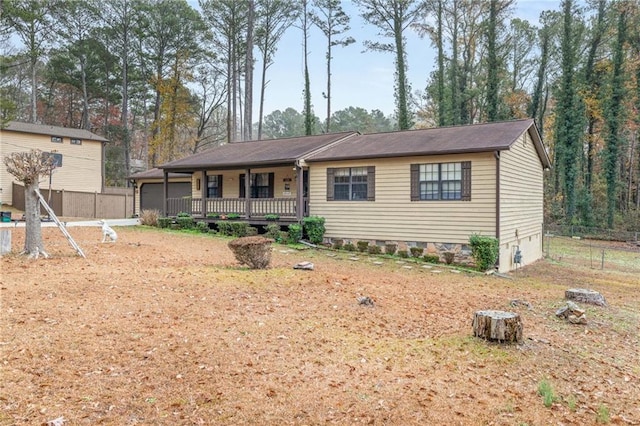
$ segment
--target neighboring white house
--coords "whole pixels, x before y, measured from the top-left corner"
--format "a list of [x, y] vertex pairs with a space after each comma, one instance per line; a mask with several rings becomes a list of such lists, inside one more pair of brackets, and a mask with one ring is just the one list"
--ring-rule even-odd
[[[18, 122], [12, 121], [4, 128], [0, 129], [0, 160], [14, 152], [27, 152], [33, 149], [37, 149], [52, 154], [56, 158], [57, 166], [53, 171], [51, 178], [45, 177], [40, 183], [41, 188], [48, 187], [51, 180], [52, 190], [59, 190], [89, 192], [102, 192], [104, 181], [104, 144], [109, 140], [86, 130]], [[4, 204], [12, 204], [12, 184], [15, 180], [14, 176], [8, 173], [3, 161], [0, 165], [0, 201]]]

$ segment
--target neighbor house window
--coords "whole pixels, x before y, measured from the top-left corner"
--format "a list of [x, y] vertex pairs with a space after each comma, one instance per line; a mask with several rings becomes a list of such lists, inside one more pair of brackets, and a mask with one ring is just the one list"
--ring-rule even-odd
[[62, 143], [64, 138], [56, 136], [52, 136], [51, 138], [51, 142], [58, 143]]
[[207, 175], [207, 198], [222, 198], [222, 191], [223, 175]]
[[[250, 198], [274, 198], [274, 173], [250, 173]], [[245, 181], [245, 174], [240, 174], [240, 198], [246, 198]]]
[[81, 139], [73, 138], [71, 139], [70, 140], [70, 144], [75, 145], [82, 145], [82, 141]]
[[331, 168], [327, 168], [327, 201], [375, 201], [375, 167], [371, 166], [369, 167]]
[[463, 162], [439, 163], [415, 164], [411, 164], [411, 201], [432, 200], [453, 200], [470, 201], [471, 197], [471, 161]]

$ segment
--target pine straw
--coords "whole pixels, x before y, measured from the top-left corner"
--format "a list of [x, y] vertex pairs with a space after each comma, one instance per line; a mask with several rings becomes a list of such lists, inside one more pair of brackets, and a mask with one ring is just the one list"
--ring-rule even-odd
[[[465, 273], [454, 274], [443, 268], [441, 273], [388, 260], [379, 267], [363, 256], [360, 262], [349, 261], [350, 253], [328, 258], [327, 252], [291, 251], [276, 244], [271, 269], [251, 271], [236, 264], [225, 240], [204, 235], [187, 235], [141, 228], [119, 228], [117, 244], [100, 244], [100, 228], [70, 228], [70, 232], [88, 256], [80, 259], [56, 228], [44, 228], [45, 246], [53, 258], [36, 262], [10, 255], [1, 259], [0, 425], [39, 425], [63, 415], [67, 424], [156, 425], [227, 424], [498, 424], [593, 424], [599, 406], [607, 406], [615, 423], [640, 422], [640, 367], [638, 334], [639, 288], [632, 276], [601, 276], [589, 270], [570, 271], [546, 262], [524, 269], [513, 281]], [[519, 346], [503, 346], [471, 338], [473, 312], [485, 309], [515, 310], [523, 316], [525, 343]], [[589, 326], [568, 325], [553, 316], [554, 308], [561, 306], [565, 288], [589, 285], [606, 296], [611, 308], [588, 307]], [[536, 387], [545, 378], [560, 398], [551, 408], [545, 408]], [[315, 272], [293, 270], [291, 266], [306, 260], [314, 262]], [[23, 230], [14, 229], [14, 251], [22, 245]], [[534, 308], [508, 306], [511, 299], [527, 300]], [[360, 306], [357, 297], [371, 296], [376, 307]]]

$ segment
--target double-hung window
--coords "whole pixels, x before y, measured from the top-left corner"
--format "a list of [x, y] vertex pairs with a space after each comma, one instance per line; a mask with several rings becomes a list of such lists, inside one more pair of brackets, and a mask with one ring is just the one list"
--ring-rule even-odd
[[375, 201], [375, 167], [347, 167], [343, 168], [327, 168], [327, 201]]
[[411, 164], [411, 201], [436, 200], [451, 200], [470, 201], [471, 197], [471, 161], [463, 162], [439, 163]]
[[[250, 198], [274, 198], [274, 173], [250, 173]], [[245, 198], [245, 174], [240, 174], [240, 186], [239, 190], [240, 194], [240, 198]]]
[[222, 189], [223, 175], [207, 175], [207, 198], [222, 198]]

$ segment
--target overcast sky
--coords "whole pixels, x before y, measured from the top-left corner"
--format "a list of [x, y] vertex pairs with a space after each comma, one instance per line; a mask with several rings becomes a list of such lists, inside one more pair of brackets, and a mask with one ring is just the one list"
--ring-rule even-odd
[[[351, 18], [349, 35], [356, 39], [356, 43], [344, 48], [338, 47], [333, 49], [332, 74], [332, 112], [352, 106], [362, 107], [368, 110], [378, 109], [387, 115], [393, 114], [395, 109], [393, 92], [394, 82], [394, 58], [392, 53], [363, 52], [363, 40], [376, 40], [377, 29], [364, 23], [360, 17], [357, 9], [350, 0], [345, 0], [342, 5]], [[269, 68], [267, 77], [270, 81], [265, 98], [265, 115], [277, 109], [283, 110], [290, 106], [302, 112], [303, 104], [303, 55], [301, 29], [291, 27], [285, 34], [281, 42], [273, 65]], [[412, 32], [407, 32], [408, 79], [413, 91], [424, 89], [430, 74], [436, 69], [436, 51], [428, 39], [422, 39]], [[326, 89], [326, 39], [318, 29], [313, 27], [311, 32], [309, 54], [309, 61], [312, 101], [315, 114], [324, 120], [326, 113], [326, 102], [322, 96]], [[516, 0], [514, 16], [537, 25], [540, 14], [543, 10], [560, 10], [560, 0]], [[260, 78], [258, 71], [261, 64], [256, 64], [254, 99], [256, 103], [253, 120], [257, 122]]]

